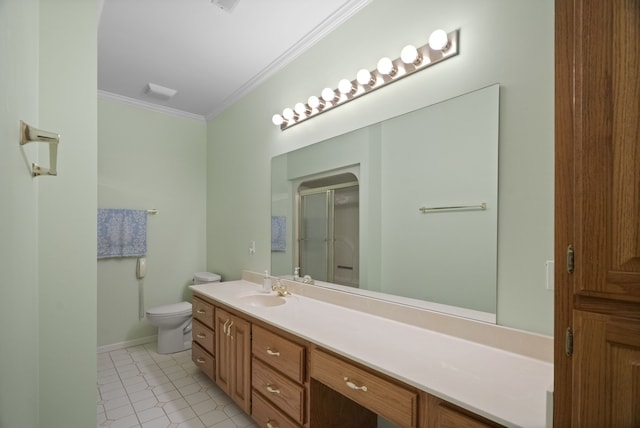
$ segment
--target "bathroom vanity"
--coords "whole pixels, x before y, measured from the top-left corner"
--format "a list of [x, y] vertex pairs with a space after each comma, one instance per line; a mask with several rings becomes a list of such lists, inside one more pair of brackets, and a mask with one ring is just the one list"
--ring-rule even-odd
[[[507, 329], [494, 335], [522, 342], [513, 346], [521, 350], [531, 345], [538, 351], [519, 353], [458, 337], [418, 325], [397, 321], [402, 308], [383, 308], [390, 316], [379, 315], [381, 303], [337, 294], [324, 290], [322, 296], [310, 295], [319, 291], [288, 281], [282, 282], [293, 294], [285, 297], [261, 292], [259, 275], [246, 272], [243, 280], [193, 286], [193, 361], [263, 428], [298, 427], [319, 428], [352, 426], [376, 427], [379, 416], [401, 427], [421, 428], [444, 427], [547, 426], [547, 391], [553, 383], [553, 365], [544, 358], [553, 349], [550, 338]], [[450, 317], [450, 325], [462, 326], [463, 336], [501, 327]]]

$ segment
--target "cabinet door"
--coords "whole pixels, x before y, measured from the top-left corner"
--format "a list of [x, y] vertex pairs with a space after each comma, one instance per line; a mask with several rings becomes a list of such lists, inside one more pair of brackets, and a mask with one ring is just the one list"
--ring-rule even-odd
[[250, 342], [251, 326], [249, 322], [216, 307], [215, 316], [216, 321], [215, 328], [216, 356], [215, 360], [216, 374], [216, 383], [226, 393], [246, 412], [250, 412]]
[[622, 301], [640, 302], [640, 127], [640, 2], [636, 0], [582, 0], [578, 1], [570, 0], [577, 5], [573, 12], [576, 26], [574, 61], [577, 71], [574, 78], [572, 104], [574, 113], [571, 140], [557, 143], [571, 151], [572, 159], [566, 164], [559, 165], [561, 175], [573, 170], [573, 212], [572, 225], [574, 230], [575, 266], [573, 290], [580, 298], [597, 297]]
[[[640, 426], [640, 380], [639, 343], [632, 337], [640, 335], [640, 312], [640, 126], [640, 0], [556, 0], [556, 186], [555, 279], [554, 425], [565, 427]], [[568, 257], [567, 248], [572, 245], [574, 255]]]
[[228, 337], [228, 326], [231, 322], [231, 315], [222, 309], [217, 308], [215, 312], [215, 344], [216, 356], [215, 363], [216, 383], [225, 393], [230, 394], [231, 386], [230, 388], [231, 377], [230, 370], [231, 370], [229, 342]]
[[574, 393], [579, 404], [573, 408], [573, 427], [640, 427], [640, 320], [633, 320], [585, 311], [576, 311], [574, 325], [576, 333], [574, 348], [574, 364], [581, 369], [573, 374], [575, 384]]
[[229, 337], [228, 335], [230, 355], [229, 361], [231, 365], [230, 373], [231, 379], [229, 396], [246, 412], [250, 413], [251, 377], [251, 361], [250, 357], [251, 343], [251, 326], [249, 322], [238, 317], [232, 316], [231, 318], [232, 322], [229, 326]]

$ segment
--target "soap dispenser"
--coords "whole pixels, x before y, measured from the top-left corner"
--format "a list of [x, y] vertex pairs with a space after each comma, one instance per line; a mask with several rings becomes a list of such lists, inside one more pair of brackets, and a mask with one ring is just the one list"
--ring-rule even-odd
[[264, 273], [263, 283], [263, 287], [262, 291], [265, 293], [269, 293], [272, 291], [271, 284], [271, 279], [269, 275], [268, 270], [265, 270]]

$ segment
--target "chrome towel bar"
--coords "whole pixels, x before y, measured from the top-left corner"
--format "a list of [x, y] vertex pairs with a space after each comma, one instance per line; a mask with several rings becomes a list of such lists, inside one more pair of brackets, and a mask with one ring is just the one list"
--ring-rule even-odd
[[478, 205], [466, 205], [452, 206], [430, 207], [422, 207], [418, 209], [423, 213], [435, 212], [444, 211], [467, 210], [487, 210], [487, 203], [482, 203]]

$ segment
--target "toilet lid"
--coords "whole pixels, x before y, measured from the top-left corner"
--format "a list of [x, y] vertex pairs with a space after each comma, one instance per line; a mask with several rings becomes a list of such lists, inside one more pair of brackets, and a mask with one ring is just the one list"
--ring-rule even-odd
[[146, 311], [148, 315], [165, 316], [183, 314], [192, 313], [192, 307], [191, 303], [187, 302], [181, 302], [174, 304], [160, 306], [149, 309]]
[[221, 280], [221, 276], [217, 274], [209, 272], [197, 272], [195, 273], [194, 274], [194, 278], [199, 281], [204, 283], [211, 282], [218, 282]]

